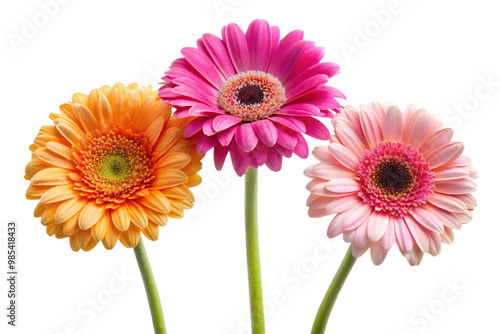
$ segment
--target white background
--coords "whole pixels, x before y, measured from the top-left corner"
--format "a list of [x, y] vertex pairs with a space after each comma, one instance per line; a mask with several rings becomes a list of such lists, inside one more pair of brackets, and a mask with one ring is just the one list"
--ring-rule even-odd
[[[47, 10], [52, 16], [43, 15], [46, 0], [3, 1], [0, 9], [1, 35], [1, 192], [1, 268], [6, 267], [5, 225], [8, 219], [19, 220], [19, 271], [18, 328], [6, 326], [6, 279], [0, 284], [2, 333], [56, 334], [153, 333], [145, 295], [132, 250], [119, 245], [112, 251], [105, 251], [101, 245], [89, 253], [72, 253], [68, 240], [49, 238], [32, 212], [36, 203], [25, 199], [24, 167], [30, 159], [28, 147], [42, 125], [51, 123], [47, 116], [78, 91], [86, 93], [105, 84], [137, 82], [159, 88], [160, 77], [184, 46], [193, 46], [205, 31], [219, 35], [222, 26], [233, 21], [245, 29], [253, 18], [262, 18], [280, 27], [283, 35], [295, 29], [305, 30], [305, 37], [328, 49], [325, 60], [339, 63], [343, 72], [329, 82], [347, 95], [348, 104], [357, 105], [374, 100], [395, 102], [404, 107], [411, 102], [438, 114], [455, 132], [455, 139], [465, 142], [466, 151], [479, 171], [477, 199], [479, 203], [472, 222], [456, 233], [455, 245], [444, 247], [439, 257], [426, 256], [419, 267], [410, 267], [396, 248], [379, 268], [365, 255], [356, 264], [336, 304], [327, 333], [431, 334], [436, 333], [499, 333], [500, 273], [498, 269], [498, 190], [500, 186], [498, 161], [500, 88], [499, 10], [491, 0], [459, 1], [406, 0], [326, 1], [215, 0], [197, 1], [133, 1], [61, 0]], [[161, 230], [159, 242], [145, 242], [162, 298], [169, 334], [248, 334], [248, 306], [243, 219], [243, 178], [238, 178], [228, 165], [224, 172], [215, 173], [210, 153], [204, 161], [203, 184], [196, 189], [197, 205], [183, 220], [173, 220]], [[309, 333], [319, 303], [347, 248], [341, 239], [330, 241], [325, 236], [329, 218], [313, 219], [307, 217], [304, 168], [316, 162], [313, 157], [285, 159], [281, 173], [260, 169], [260, 227], [262, 266], [268, 333]], [[35, 31], [23, 31], [27, 21], [38, 25]], [[321, 142], [308, 139], [311, 149]], [[125, 274], [122, 282], [115, 279], [117, 273]], [[89, 305], [96, 298], [98, 312]], [[24, 38], [17, 46], [10, 40]]]

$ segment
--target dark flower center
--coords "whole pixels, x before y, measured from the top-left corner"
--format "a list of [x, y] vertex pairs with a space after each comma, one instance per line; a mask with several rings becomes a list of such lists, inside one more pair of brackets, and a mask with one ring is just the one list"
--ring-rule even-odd
[[414, 177], [408, 164], [395, 160], [383, 160], [375, 168], [372, 175], [373, 184], [380, 189], [383, 194], [387, 196], [400, 196], [409, 192], [413, 187]]
[[245, 85], [235, 92], [236, 99], [240, 104], [248, 106], [259, 104], [264, 100], [264, 91], [260, 85], [250, 84]]

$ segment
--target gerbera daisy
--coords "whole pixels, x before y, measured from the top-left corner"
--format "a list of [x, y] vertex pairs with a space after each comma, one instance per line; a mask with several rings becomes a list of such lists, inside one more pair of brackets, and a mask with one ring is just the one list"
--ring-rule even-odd
[[105, 86], [94, 90], [88, 95], [76, 93], [71, 102], [61, 105], [60, 112], [49, 115], [55, 125], [42, 127], [30, 149], [32, 153], [32, 159], [26, 167], [26, 179], [31, 181], [25, 197], [40, 200], [34, 213], [46, 228], [48, 234], [61, 238], [69, 237], [71, 249], [89, 251], [101, 241], [106, 249], [112, 249], [119, 239], [125, 247], [136, 247], [142, 233], [151, 240], [159, 239], [159, 227], [167, 224], [167, 217], [179, 218], [183, 216], [183, 210], [193, 206], [194, 197], [188, 188], [199, 184], [201, 180], [197, 172], [201, 169], [200, 156], [183, 137], [183, 131], [188, 120], [171, 120], [171, 108], [162, 102], [151, 88], [143, 88], [133, 84], [126, 87], [118, 83], [114, 87]]
[[440, 252], [441, 242], [452, 243], [454, 235], [453, 230], [472, 220], [471, 212], [477, 203], [471, 194], [476, 188], [475, 179], [477, 174], [469, 158], [462, 155], [464, 144], [451, 140], [453, 132], [450, 128], [444, 128], [435, 116], [423, 109], [417, 109], [413, 104], [407, 107], [403, 114], [396, 105], [383, 106], [375, 102], [361, 107], [361, 112], [349, 105], [333, 120], [334, 134], [330, 139], [331, 145], [314, 148], [313, 155], [321, 162], [306, 169], [305, 175], [314, 179], [306, 187], [311, 193], [308, 199], [309, 215], [314, 218], [336, 213], [327, 231], [330, 238], [343, 234], [344, 240], [352, 244], [352, 255], [357, 258], [370, 248], [373, 262], [378, 265], [382, 263], [395, 242], [411, 265], [419, 265], [425, 252], [435, 256]]
[[299, 30], [293, 31], [280, 40], [279, 27], [270, 27], [265, 20], [254, 20], [245, 34], [237, 24], [230, 24], [222, 29], [222, 39], [210, 34], [205, 34], [198, 41], [197, 48], [184, 48], [181, 52], [184, 58], [176, 59], [163, 79], [165, 84], [160, 90], [159, 96], [166, 102], [177, 108], [175, 116], [179, 118], [197, 116], [186, 128], [185, 137], [198, 137], [197, 149], [202, 155], [214, 147], [215, 166], [220, 171], [229, 151], [236, 173], [241, 176], [249, 167], [256, 168], [265, 164], [273, 171], [280, 171], [283, 156], [288, 157], [295, 154], [302, 158], [308, 157], [308, 148], [303, 134], [324, 140], [329, 137], [329, 130], [314, 117], [333, 117], [332, 111], [340, 107], [335, 98], [345, 96], [335, 88], [326, 86], [327, 81], [339, 71], [338, 64], [325, 62], [320, 63], [325, 51], [310, 41], [303, 40], [303, 32]]

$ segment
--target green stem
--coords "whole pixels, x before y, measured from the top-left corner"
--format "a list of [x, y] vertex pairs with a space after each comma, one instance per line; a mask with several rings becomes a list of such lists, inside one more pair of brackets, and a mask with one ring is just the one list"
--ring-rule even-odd
[[160, 299], [151, 266], [149, 262], [143, 242], [141, 237], [134, 251], [144, 284], [149, 305], [154, 328], [156, 334], [167, 334], [166, 330], [164, 318]]
[[245, 175], [245, 211], [246, 233], [246, 241], [247, 261], [249, 289], [252, 331], [253, 334], [265, 334], [265, 325], [263, 301], [262, 285], [259, 248], [258, 225], [257, 195], [258, 191], [257, 183], [258, 179], [258, 173], [256, 169], [249, 168]]
[[350, 246], [326, 293], [317, 313], [312, 329], [311, 334], [322, 334], [325, 332], [328, 321], [334, 305], [342, 287], [355, 263], [357, 259], [352, 254], [352, 246]]

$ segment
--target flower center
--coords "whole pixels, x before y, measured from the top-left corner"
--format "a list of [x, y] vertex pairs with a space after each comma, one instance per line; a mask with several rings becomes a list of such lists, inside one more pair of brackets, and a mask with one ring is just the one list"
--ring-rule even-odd
[[240, 118], [245, 122], [250, 122], [268, 118], [281, 108], [286, 101], [285, 90], [280, 81], [272, 75], [259, 71], [247, 71], [236, 75], [228, 79], [219, 92], [218, 101], [220, 107], [227, 113]]
[[401, 196], [412, 190], [414, 178], [409, 165], [406, 161], [403, 163], [399, 161], [390, 159], [381, 161], [375, 167], [372, 176], [372, 181], [374, 185], [380, 189], [383, 194], [389, 197], [394, 196]]
[[103, 158], [101, 162], [100, 175], [103, 178], [114, 182], [118, 181], [122, 181], [130, 176], [131, 171], [131, 167], [126, 156], [119, 154], [109, 154]]
[[426, 160], [417, 149], [403, 142], [388, 142], [379, 143], [368, 150], [360, 159], [357, 172], [361, 186], [361, 190], [358, 194], [365, 202], [374, 206], [375, 210], [389, 213], [397, 217], [408, 214], [414, 208], [425, 203], [434, 191], [434, 174]]
[[151, 171], [154, 161], [149, 154], [147, 138], [143, 135], [134, 134], [129, 131], [113, 130], [104, 135], [83, 141], [79, 146], [73, 149], [77, 157], [77, 167], [80, 171], [81, 181], [75, 183], [75, 189], [79, 190], [82, 196], [93, 198], [101, 197], [103, 201], [121, 202], [116, 199], [134, 198], [134, 192], [145, 188], [151, 179]]

